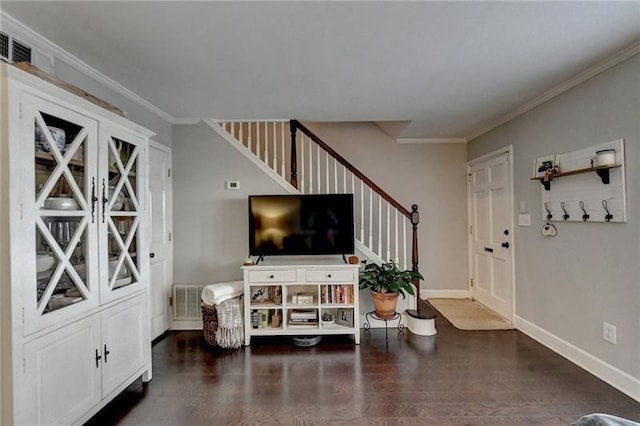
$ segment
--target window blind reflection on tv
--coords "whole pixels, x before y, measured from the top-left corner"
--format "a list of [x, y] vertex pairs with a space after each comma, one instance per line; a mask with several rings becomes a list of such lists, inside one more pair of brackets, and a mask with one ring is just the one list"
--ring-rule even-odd
[[316, 195], [257, 195], [249, 196], [249, 254], [261, 256], [272, 255], [311, 255], [334, 254], [352, 254], [354, 250], [353, 194], [318, 194]]

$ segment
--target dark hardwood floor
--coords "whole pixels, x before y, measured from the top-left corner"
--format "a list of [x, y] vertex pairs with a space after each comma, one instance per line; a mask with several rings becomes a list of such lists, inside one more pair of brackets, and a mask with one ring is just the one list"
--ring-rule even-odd
[[358, 347], [347, 337], [324, 337], [318, 346], [311, 348], [294, 347], [290, 338], [254, 339], [251, 346], [232, 352], [210, 349], [201, 338], [201, 332], [172, 332], [153, 346], [153, 380], [146, 386], [137, 381], [87, 423], [91, 425], [225, 425], [230, 424], [313, 425], [567, 425], [585, 413], [601, 412], [640, 421], [640, 404], [531, 339], [517, 331], [459, 331], [440, 315], [437, 319], [438, 335], [431, 337], [416, 336], [407, 331], [400, 338], [390, 329], [388, 348], [385, 344], [384, 329], [373, 329], [370, 337], [364, 334]]

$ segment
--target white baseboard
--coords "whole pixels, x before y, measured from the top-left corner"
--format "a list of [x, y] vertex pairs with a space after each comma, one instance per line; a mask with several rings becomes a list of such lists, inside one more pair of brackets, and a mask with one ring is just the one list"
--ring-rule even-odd
[[203, 325], [202, 320], [190, 320], [188, 321], [173, 321], [171, 324], [170, 330], [203, 330]]
[[514, 323], [517, 329], [589, 372], [634, 399], [640, 402], [640, 378], [634, 377], [629, 374], [624, 372], [564, 340], [554, 335], [534, 324], [516, 315]]
[[422, 299], [435, 298], [457, 298], [461, 299], [466, 298], [470, 298], [471, 294], [469, 290], [448, 290], [428, 289], [424, 289], [426, 290], [421, 290], [420, 295]]

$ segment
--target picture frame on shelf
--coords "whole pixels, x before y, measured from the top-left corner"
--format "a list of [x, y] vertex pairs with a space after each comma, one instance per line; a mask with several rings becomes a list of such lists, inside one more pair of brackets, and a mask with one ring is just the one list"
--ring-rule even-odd
[[348, 327], [353, 327], [354, 322], [353, 313], [353, 309], [338, 308], [335, 320], [336, 324]]
[[264, 304], [270, 302], [270, 292], [268, 286], [264, 287], [256, 287], [252, 286], [251, 289], [251, 295], [250, 293], [251, 298], [250, 303], [255, 304]]
[[546, 156], [536, 158], [535, 163], [534, 161], [533, 177], [540, 178], [544, 177], [547, 171], [552, 170], [557, 167], [559, 167], [558, 160], [558, 155], [548, 155]]

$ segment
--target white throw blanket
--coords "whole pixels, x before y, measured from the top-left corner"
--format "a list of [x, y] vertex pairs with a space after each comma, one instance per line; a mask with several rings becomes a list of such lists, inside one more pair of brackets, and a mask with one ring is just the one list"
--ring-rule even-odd
[[243, 297], [241, 296], [226, 300], [216, 306], [218, 321], [218, 327], [215, 336], [217, 344], [222, 348], [231, 349], [236, 349], [241, 347], [244, 342]]
[[243, 281], [234, 281], [232, 282], [211, 284], [204, 287], [202, 291], [201, 298], [203, 302], [209, 305], [218, 305], [225, 301], [243, 294], [244, 292], [244, 285]]

